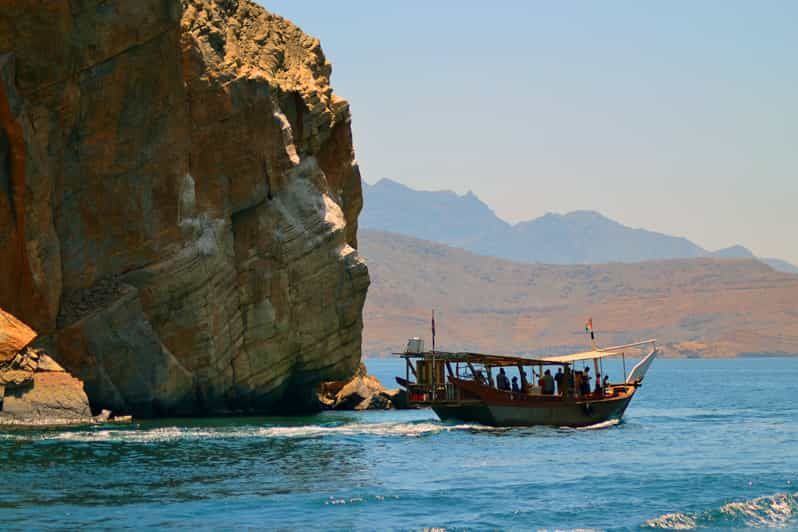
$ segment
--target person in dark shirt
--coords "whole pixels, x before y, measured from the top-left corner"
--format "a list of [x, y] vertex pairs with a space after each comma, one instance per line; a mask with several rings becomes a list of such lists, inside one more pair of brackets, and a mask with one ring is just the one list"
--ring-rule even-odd
[[501, 390], [510, 391], [510, 382], [505, 372], [504, 368], [500, 368], [499, 374], [496, 380], [497, 388]]
[[555, 388], [555, 383], [554, 379], [551, 374], [550, 370], [546, 369], [542, 378], [542, 393], [545, 395], [550, 395], [554, 394]]
[[518, 382], [518, 378], [519, 377], [515, 376], [512, 378], [512, 382], [511, 389], [512, 387], [512, 392], [516, 393], [520, 393], [520, 388]]
[[597, 396], [601, 396], [603, 395], [603, 391], [601, 381], [601, 374], [597, 372], [595, 383], [595, 387], [594, 392]]
[[562, 371], [562, 367], [558, 367], [557, 373], [554, 376], [556, 387], [556, 393], [560, 395], [564, 394], [564, 375]]
[[569, 396], [573, 394], [575, 390], [574, 385], [574, 373], [570, 366], [566, 366], [564, 372], [564, 376], [563, 380], [565, 388], [564, 395]]
[[585, 367], [583, 371], [582, 386], [582, 395], [590, 395], [591, 381], [589, 370], [591, 369], [589, 367]]

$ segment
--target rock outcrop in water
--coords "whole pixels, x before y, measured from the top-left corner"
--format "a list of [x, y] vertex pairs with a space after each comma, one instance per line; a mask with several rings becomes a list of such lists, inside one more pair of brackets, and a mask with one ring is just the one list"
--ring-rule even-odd
[[45, 353], [35, 348], [26, 348], [20, 352], [10, 361], [0, 365], [0, 424], [24, 424], [28, 425], [89, 423], [94, 421], [91, 412], [83, 383], [68, 373], [50, 357]]
[[85, 423], [93, 421], [88, 401], [82, 382], [72, 376], [43, 351], [29, 346], [30, 342], [35, 339], [36, 333], [13, 316], [0, 309], [0, 424], [64, 424]]
[[329, 85], [330, 69], [317, 40], [248, 0], [92, 0], [47, 2], [19, 0], [0, 6], [0, 264], [0, 305], [43, 334], [38, 342], [68, 370], [84, 381], [93, 407], [153, 415], [305, 408], [313, 403], [318, 382], [350, 377], [360, 361], [362, 308], [370, 279], [357, 251], [357, 218], [362, 203], [360, 178], [353, 151], [348, 103], [334, 95]]
[[335, 410], [383, 410], [396, 408], [401, 409], [408, 408], [406, 392], [399, 389], [387, 390], [376, 377], [368, 374], [365, 365], [361, 363], [360, 367], [353, 377], [347, 381], [334, 381], [322, 383], [318, 395], [318, 400], [322, 409]]

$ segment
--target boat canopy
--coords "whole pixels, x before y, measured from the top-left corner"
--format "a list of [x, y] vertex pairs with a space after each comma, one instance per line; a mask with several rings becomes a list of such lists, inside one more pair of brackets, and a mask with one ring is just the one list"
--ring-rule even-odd
[[646, 345], [654, 345], [656, 340], [653, 339], [644, 341], [606, 348], [571, 354], [541, 357], [545, 363], [570, 363], [585, 360], [590, 360], [599, 359], [616, 356], [623, 356], [625, 353], [624, 349], [639, 347]]
[[459, 362], [481, 364], [488, 366], [499, 367], [525, 365], [563, 365], [567, 363], [563, 362], [551, 362], [538, 358], [531, 358], [503, 355], [497, 355], [467, 352], [458, 352], [426, 351], [418, 353], [394, 353], [404, 358], [435, 359], [439, 361], [452, 362]]
[[474, 363], [497, 367], [506, 366], [531, 365], [568, 365], [578, 361], [599, 359], [616, 356], [623, 356], [626, 349], [640, 347], [647, 345], [655, 346], [655, 339], [640, 342], [571, 354], [549, 356], [532, 358], [504, 355], [485, 354], [469, 352], [454, 352], [434, 351], [393, 353], [404, 358], [435, 359], [441, 361]]
[[623, 353], [619, 351], [613, 351], [596, 350], [592, 351], [589, 351], [578, 353], [564, 355], [543, 357], [542, 360], [548, 363], [570, 363], [585, 360], [589, 360], [605, 358], [615, 356], [619, 356]]

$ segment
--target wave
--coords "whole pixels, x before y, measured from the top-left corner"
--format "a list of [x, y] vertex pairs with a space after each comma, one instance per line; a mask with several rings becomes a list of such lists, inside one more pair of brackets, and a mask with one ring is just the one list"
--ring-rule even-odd
[[595, 430], [608, 428], [613, 427], [618, 425], [621, 421], [617, 419], [613, 419], [601, 422], [592, 425], [581, 427], [577, 427], [576, 430]]
[[773, 495], [759, 497], [745, 501], [731, 502], [723, 505], [718, 508], [700, 513], [668, 513], [645, 522], [642, 527], [675, 530], [689, 530], [708, 527], [719, 528], [759, 528], [786, 527], [798, 524], [798, 494], [781, 493]]
[[420, 437], [445, 432], [467, 431], [472, 432], [492, 432], [508, 430], [475, 424], [465, 424], [449, 425], [438, 422], [416, 422], [357, 423], [336, 425], [319, 425], [250, 427], [226, 428], [193, 428], [167, 427], [152, 429], [109, 429], [70, 431], [40, 434], [33, 437], [25, 435], [16, 435], [16, 439], [29, 439], [80, 442], [120, 442], [143, 443], [188, 440], [258, 438], [268, 439], [273, 438], [293, 439], [332, 436]]

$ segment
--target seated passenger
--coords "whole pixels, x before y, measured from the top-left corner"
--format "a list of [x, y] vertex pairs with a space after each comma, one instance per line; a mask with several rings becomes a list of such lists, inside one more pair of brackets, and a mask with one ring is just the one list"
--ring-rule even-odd
[[609, 378], [607, 374], [605, 374], [602, 382], [602, 386], [604, 391], [606, 392], [609, 387]]
[[551, 374], [550, 370], [546, 369], [544, 373], [542, 380], [542, 393], [545, 395], [553, 395], [555, 391], [555, 383], [554, 379]]
[[486, 378], [485, 377], [481, 370], [476, 370], [474, 374], [474, 380], [480, 384], [484, 384], [483, 385], [487, 384]]
[[520, 389], [518, 381], [518, 377], [514, 376], [512, 379], [512, 385], [511, 383], [512, 392], [516, 393], [520, 393]]

